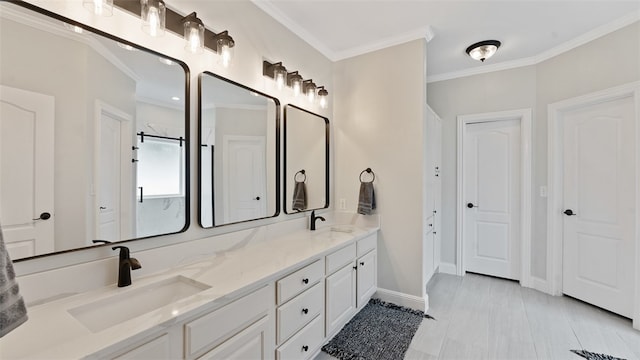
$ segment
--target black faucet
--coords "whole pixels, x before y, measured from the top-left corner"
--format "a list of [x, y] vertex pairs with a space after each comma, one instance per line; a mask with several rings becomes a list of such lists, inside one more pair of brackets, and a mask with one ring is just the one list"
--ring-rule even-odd
[[318, 220], [318, 219], [324, 222], [325, 220], [325, 218], [321, 216], [316, 216], [315, 214], [315, 210], [313, 210], [311, 214], [310, 221], [310, 230], [312, 231], [316, 230], [316, 220]]
[[128, 248], [124, 246], [115, 246], [111, 248], [114, 250], [120, 249], [119, 258], [119, 264], [118, 287], [123, 287], [131, 285], [131, 270], [141, 269], [141, 263], [136, 259], [130, 257], [130, 252]]

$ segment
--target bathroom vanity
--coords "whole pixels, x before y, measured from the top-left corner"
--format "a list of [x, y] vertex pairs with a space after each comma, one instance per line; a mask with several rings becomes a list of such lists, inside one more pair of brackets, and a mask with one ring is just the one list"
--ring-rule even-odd
[[29, 308], [29, 321], [0, 341], [0, 358], [7, 359], [29, 358], [154, 359], [227, 359], [231, 358], [264, 359], [309, 359], [320, 351], [320, 347], [339, 331], [368, 301], [376, 290], [377, 227], [364, 228], [351, 225], [329, 225], [316, 231], [299, 231], [263, 241], [232, 251], [220, 253], [193, 263], [134, 280], [133, 285], [123, 288], [112, 286], [56, 300]]

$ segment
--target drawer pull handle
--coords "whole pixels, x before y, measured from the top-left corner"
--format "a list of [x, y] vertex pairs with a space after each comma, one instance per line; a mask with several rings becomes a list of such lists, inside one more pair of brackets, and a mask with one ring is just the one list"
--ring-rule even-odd
[[307, 278], [303, 278], [302, 281], [304, 284], [308, 284], [309, 283], [309, 279]]
[[308, 314], [309, 310], [308, 308], [303, 308], [302, 311], [302, 313], [307, 314]]
[[302, 346], [302, 350], [305, 352], [307, 352], [309, 348], [307, 345], [303, 345], [305, 346]]
[[364, 262], [360, 262], [360, 265], [363, 266], [366, 264]]
[[357, 270], [357, 266], [353, 266], [353, 269], [356, 270]]

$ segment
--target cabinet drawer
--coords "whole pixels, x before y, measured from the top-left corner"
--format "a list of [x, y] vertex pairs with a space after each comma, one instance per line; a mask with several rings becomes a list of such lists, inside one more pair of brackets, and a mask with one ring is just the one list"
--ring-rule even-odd
[[335, 252], [326, 256], [326, 271], [327, 275], [331, 274], [345, 265], [351, 262], [355, 259], [356, 255], [356, 244], [352, 244]]
[[324, 306], [324, 293], [322, 283], [318, 283], [310, 289], [295, 297], [277, 310], [277, 333], [278, 345], [286, 340], [297, 331], [303, 327], [318, 315], [320, 315]]
[[279, 305], [284, 303], [303, 291], [311, 287], [320, 280], [324, 276], [322, 262], [319, 260], [293, 273], [278, 281], [277, 282], [277, 301]]
[[357, 257], [361, 256], [374, 249], [377, 247], [377, 234], [373, 234], [368, 236], [362, 239], [357, 242]]
[[209, 349], [246, 328], [260, 318], [266, 315], [273, 303], [273, 286], [267, 286], [241, 298], [217, 310], [185, 324], [185, 354], [187, 358], [193, 358], [203, 351]]
[[293, 359], [293, 360], [308, 359], [317, 349], [322, 344], [323, 338], [323, 316], [318, 316], [308, 325], [302, 330], [295, 335], [276, 351], [278, 360], [282, 360]]

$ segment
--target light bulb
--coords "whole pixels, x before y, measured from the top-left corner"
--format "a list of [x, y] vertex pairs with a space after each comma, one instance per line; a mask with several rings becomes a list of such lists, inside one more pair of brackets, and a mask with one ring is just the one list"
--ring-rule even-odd
[[151, 36], [156, 37], [164, 35], [165, 29], [165, 21], [166, 9], [163, 0], [141, 0], [141, 7], [142, 9], [141, 18], [143, 22], [142, 27], [143, 31]]
[[309, 101], [313, 103], [315, 100], [315, 91], [310, 89], [308, 90], [307, 91], [307, 97]]
[[293, 92], [295, 97], [299, 96], [301, 92], [301, 83], [299, 80], [295, 80], [293, 81], [292, 82], [292, 86]]
[[228, 45], [225, 45], [221, 46], [221, 55], [222, 63], [225, 68], [229, 67], [230, 64], [233, 56], [233, 50]]

